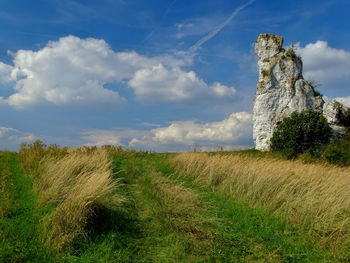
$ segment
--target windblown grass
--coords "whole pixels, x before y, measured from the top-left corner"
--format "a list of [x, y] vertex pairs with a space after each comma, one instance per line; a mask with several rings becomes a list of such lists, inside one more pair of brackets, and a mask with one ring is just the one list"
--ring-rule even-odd
[[[101, 148], [89, 147], [80, 148], [58, 149], [53, 150], [48, 147], [38, 147], [34, 145], [25, 145], [24, 151], [20, 152], [20, 156], [28, 170], [33, 174], [34, 180], [34, 186], [39, 195], [39, 203], [52, 206], [52, 212], [43, 218], [44, 234], [47, 244], [58, 250], [73, 244], [83, 238], [88, 234], [86, 228], [96, 211], [103, 207], [110, 209], [116, 209], [123, 203], [124, 199], [116, 192], [119, 185], [118, 181], [113, 178], [111, 167], [111, 161], [106, 150]], [[37, 156], [41, 156], [40, 162], [35, 163], [38, 159]]]
[[220, 190], [233, 195], [236, 199], [255, 207], [265, 207], [275, 214], [286, 217], [288, 221], [303, 228], [317, 244], [324, 248], [330, 247], [334, 249], [343, 248], [350, 248], [350, 168], [345, 168], [316, 164], [306, 164], [299, 161], [291, 161], [269, 158], [255, 158], [250, 156], [234, 155], [217, 155], [211, 156], [205, 154], [181, 153], [173, 157], [171, 161], [177, 170], [194, 177], [201, 183], [215, 187]]

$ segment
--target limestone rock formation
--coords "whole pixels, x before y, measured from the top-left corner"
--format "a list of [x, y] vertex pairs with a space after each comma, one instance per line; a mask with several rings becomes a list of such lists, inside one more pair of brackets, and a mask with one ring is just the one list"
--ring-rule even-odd
[[270, 140], [276, 127], [284, 118], [290, 116], [293, 111], [300, 112], [304, 110], [312, 109], [322, 112], [324, 102], [320, 94], [316, 92], [312, 86], [308, 82], [303, 79], [301, 58], [296, 55], [292, 49], [286, 51], [282, 48], [283, 40], [282, 36], [267, 34], [261, 34], [255, 44], [255, 51], [258, 56], [259, 80], [255, 96], [253, 114], [253, 133], [256, 149], [261, 150], [269, 150], [270, 144]]
[[345, 127], [350, 125], [350, 108], [347, 107], [343, 105], [339, 102], [335, 100], [331, 100], [333, 101], [327, 102], [325, 103], [323, 107], [323, 115], [326, 119], [332, 128], [335, 134], [336, 135], [340, 135], [343, 130], [344, 125]]
[[299, 112], [310, 109], [321, 112], [325, 117], [333, 129], [335, 134], [341, 134], [345, 127], [350, 127], [350, 109], [335, 100], [325, 103], [320, 94], [316, 91], [312, 85], [303, 79], [302, 70], [302, 59], [296, 55], [293, 49], [286, 50], [282, 48], [283, 40], [281, 36], [269, 34], [261, 34], [255, 44], [255, 51], [258, 57], [259, 79], [254, 101], [253, 116], [253, 133], [255, 144], [255, 148], [259, 150], [269, 150], [270, 146], [270, 140], [277, 126], [285, 117], [289, 117], [295, 111]]

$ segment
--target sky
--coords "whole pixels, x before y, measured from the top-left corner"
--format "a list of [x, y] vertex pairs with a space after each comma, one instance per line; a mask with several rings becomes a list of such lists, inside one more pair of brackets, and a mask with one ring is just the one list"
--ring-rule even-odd
[[252, 147], [252, 111], [254, 95], [258, 79], [257, 58], [254, 52], [254, 44], [260, 33], [271, 33], [283, 36], [285, 47], [294, 46], [303, 60], [305, 79], [314, 81], [319, 91], [328, 99], [336, 98], [350, 107], [350, 0], [295, 0], [291, 1], [259, 0], [165, 0], [161, 1], [121, 0], [53, 0], [49, 1], [1, 0], [0, 8], [0, 150], [17, 150], [20, 143], [39, 139], [48, 144], [57, 144], [62, 146], [103, 145], [121, 145], [127, 148], [160, 152], [192, 150], [194, 146], [207, 150], [218, 148], [233, 149]]

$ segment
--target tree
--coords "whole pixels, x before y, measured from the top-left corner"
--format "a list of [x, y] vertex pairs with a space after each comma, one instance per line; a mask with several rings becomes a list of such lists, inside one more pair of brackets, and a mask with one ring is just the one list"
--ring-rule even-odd
[[300, 112], [295, 112], [289, 117], [285, 118], [279, 126], [278, 126], [271, 139], [271, 150], [280, 152], [289, 158], [293, 158], [301, 153], [308, 152], [312, 154], [318, 153], [323, 145], [329, 143], [332, 136], [332, 130], [328, 123], [321, 113], [311, 110]]

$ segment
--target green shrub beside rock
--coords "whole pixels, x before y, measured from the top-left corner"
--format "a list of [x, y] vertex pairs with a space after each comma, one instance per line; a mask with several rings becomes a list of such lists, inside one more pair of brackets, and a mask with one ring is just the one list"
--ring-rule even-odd
[[308, 110], [299, 113], [295, 112], [289, 117], [285, 118], [282, 123], [278, 126], [271, 139], [271, 150], [280, 152], [288, 158], [293, 158], [302, 153], [308, 152], [313, 155], [319, 153], [320, 153], [322, 146], [329, 143], [332, 136], [332, 130], [326, 119], [319, 112]]

